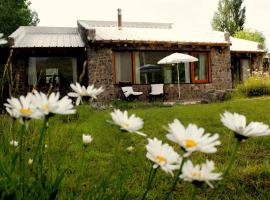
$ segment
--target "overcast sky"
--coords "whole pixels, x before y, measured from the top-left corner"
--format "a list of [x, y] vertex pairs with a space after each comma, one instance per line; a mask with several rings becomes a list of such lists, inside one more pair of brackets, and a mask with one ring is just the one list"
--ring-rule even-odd
[[[32, 3], [31, 8], [35, 10], [38, 13], [40, 20], [39, 26], [58, 26], [62, 27], [67, 26], [76, 26], [76, 21], [80, 19], [91, 20], [108, 20], [113, 21], [117, 19], [117, 8], [122, 8], [123, 21], [166, 22], [171, 22], [184, 28], [193, 29], [211, 30], [211, 21], [216, 10], [217, 10], [218, 0], [30, 0]], [[270, 0], [244, 0], [244, 4], [246, 7], [246, 22], [245, 27], [262, 32], [266, 36], [268, 49], [270, 49]]]

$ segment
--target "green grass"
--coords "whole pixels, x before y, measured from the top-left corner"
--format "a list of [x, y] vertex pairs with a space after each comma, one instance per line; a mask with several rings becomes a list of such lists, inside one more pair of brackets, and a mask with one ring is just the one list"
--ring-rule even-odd
[[[50, 159], [61, 164], [61, 168], [66, 170], [66, 174], [57, 198], [62, 199], [120, 199], [124, 197], [128, 199], [140, 199], [145, 187], [151, 163], [145, 156], [146, 152], [145, 147], [147, 139], [132, 133], [121, 132], [117, 126], [111, 125], [105, 121], [110, 119], [110, 109], [100, 111], [91, 109], [87, 106], [80, 106], [76, 116], [69, 117], [63, 116], [57, 116], [50, 120], [50, 145], [47, 150], [53, 152]], [[208, 154], [196, 153], [192, 155], [192, 161], [199, 163], [207, 159], [215, 160], [218, 170], [223, 171], [230, 156], [232, 141], [232, 133], [227, 129], [223, 127], [220, 121], [220, 114], [226, 110], [246, 115], [249, 121], [254, 120], [270, 124], [270, 98], [265, 96], [260, 98], [231, 100], [223, 103], [196, 105], [177, 105], [172, 107], [162, 106], [158, 104], [151, 106], [139, 103], [114, 104], [123, 109], [128, 108], [129, 113], [134, 113], [145, 120], [143, 131], [150, 137], [156, 137], [171, 145], [176, 146], [165, 138], [165, 126], [176, 118], [185, 124], [194, 123], [211, 133], [220, 133], [222, 145], [218, 147], [217, 154]], [[227, 179], [224, 192], [217, 188], [213, 189], [206, 187], [199, 190], [199, 199], [270, 199], [270, 170], [269, 166], [270, 156], [270, 138], [265, 136], [260, 138], [252, 138], [241, 144], [240, 149], [237, 154], [237, 161]], [[148, 199], [163, 199], [166, 192], [170, 186], [172, 177], [159, 170], [153, 188], [148, 195]], [[189, 183], [180, 182], [171, 199], [190, 199], [192, 189]], [[87, 147], [85, 154], [81, 135], [86, 133], [91, 134], [95, 140]], [[34, 139], [38, 135], [38, 131], [41, 126], [41, 122], [31, 122], [28, 134], [32, 134]], [[0, 118], [0, 132], [8, 133], [9, 125], [5, 117]], [[135, 149], [131, 152], [127, 152], [126, 148], [132, 145]], [[30, 150], [34, 145], [32, 141], [28, 141]], [[175, 148], [181, 153], [181, 149]], [[31, 149], [28, 156], [31, 157]]]

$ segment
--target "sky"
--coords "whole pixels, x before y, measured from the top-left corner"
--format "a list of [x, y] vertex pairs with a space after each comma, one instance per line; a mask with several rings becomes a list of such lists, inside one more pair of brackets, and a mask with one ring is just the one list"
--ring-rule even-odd
[[[117, 20], [117, 8], [121, 8], [122, 10], [123, 21], [159, 22], [166, 22], [173, 23], [186, 29], [207, 31], [212, 30], [211, 23], [214, 13], [217, 10], [218, 0], [30, 0], [32, 4], [29, 6], [37, 12], [40, 20], [39, 26], [75, 27], [77, 23], [77, 20], [104, 20], [113, 21]], [[246, 8], [246, 19], [245, 28], [262, 32], [266, 38], [266, 43], [269, 50], [270, 48], [270, 25], [269, 21], [270, 17], [270, 0], [244, 0], [243, 4]]]

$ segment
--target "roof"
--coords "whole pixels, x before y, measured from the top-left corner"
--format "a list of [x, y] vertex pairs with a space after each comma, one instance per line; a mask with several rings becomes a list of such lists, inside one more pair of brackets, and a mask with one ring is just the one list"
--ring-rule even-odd
[[230, 48], [231, 51], [234, 52], [251, 53], [263, 53], [264, 51], [259, 43], [242, 39], [231, 37], [230, 38], [232, 44]]
[[230, 42], [225, 40], [224, 32], [211, 31], [207, 32], [197, 31], [192, 31], [172, 26], [172, 24], [164, 23], [156, 23], [134, 22], [124, 22], [121, 31], [117, 26], [117, 22], [99, 21], [95, 21], [79, 20], [78, 24], [84, 28], [95, 32], [94, 38], [88, 38], [93, 41], [104, 42], [159, 42], [161, 43], [166, 42], [182, 44], [200, 44], [204, 45], [208, 44], [217, 45], [230, 45]]
[[15, 48], [48, 47], [83, 47], [85, 46], [78, 32], [77, 28], [65, 27], [38, 27], [26, 26], [22, 26], [19, 28], [13, 33], [9, 36], [13, 43], [12, 47]]
[[[137, 28], [153, 28], [168, 29], [172, 28], [173, 23], [163, 23], [145, 22], [129, 22], [123, 21], [122, 23], [122, 27]], [[84, 26], [86, 26], [90, 28], [95, 27], [118, 27], [118, 23], [115, 21], [103, 21], [85, 20], [78, 20], [79, 23], [84, 24]]]

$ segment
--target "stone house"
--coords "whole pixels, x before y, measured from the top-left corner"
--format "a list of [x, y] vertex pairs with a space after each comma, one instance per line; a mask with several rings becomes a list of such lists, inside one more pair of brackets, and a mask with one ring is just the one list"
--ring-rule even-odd
[[224, 90], [231, 89], [235, 84], [235, 68], [239, 69], [239, 82], [247, 78], [241, 66], [252, 68], [252, 66], [260, 65], [263, 50], [259, 48], [257, 43], [231, 38], [227, 33], [212, 31], [207, 33], [197, 32], [185, 32], [185, 30], [178, 29], [169, 23], [122, 22], [120, 13], [117, 22], [109, 21], [93, 21], [79, 20], [77, 28], [29, 27], [21, 27], [10, 36], [11, 44], [13, 51], [13, 66], [16, 76], [20, 93], [31, 90], [34, 86], [39, 89], [44, 90], [53, 82], [56, 89], [62, 92], [66, 91], [70, 83], [78, 80], [81, 74], [85, 74], [83, 82], [93, 84], [98, 87], [103, 86], [105, 91], [98, 100], [107, 101], [124, 98], [119, 86], [120, 82], [130, 82], [135, 90], [145, 93], [139, 99], [147, 101], [151, 83], [164, 83], [164, 89], [167, 100], [177, 100], [177, 91], [176, 66], [166, 65], [157, 65], [157, 61], [170, 54], [176, 52], [186, 53], [198, 58], [198, 62], [187, 64], [181, 64], [180, 68], [181, 96], [183, 100], [199, 99], [203, 93], [209, 90]]

